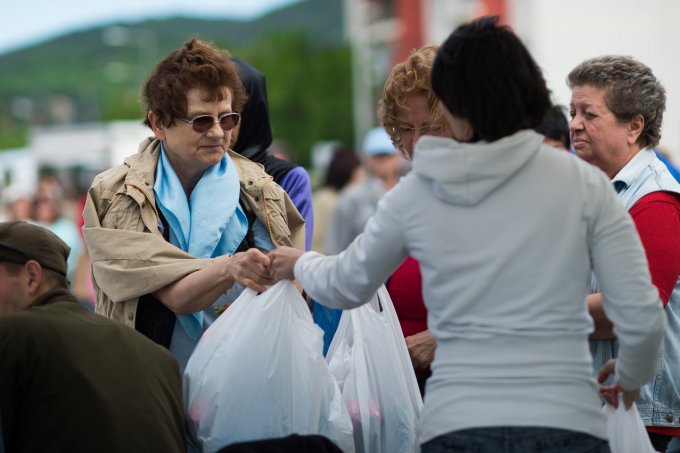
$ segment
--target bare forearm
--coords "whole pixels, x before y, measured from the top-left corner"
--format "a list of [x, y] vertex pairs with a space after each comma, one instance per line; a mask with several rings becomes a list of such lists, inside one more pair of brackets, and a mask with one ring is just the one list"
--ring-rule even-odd
[[188, 275], [169, 285], [155, 292], [154, 295], [172, 311], [179, 314], [183, 314], [195, 312], [207, 307], [223, 293], [232, 287], [235, 282], [261, 292], [266, 290], [266, 286], [275, 283], [269, 276], [269, 258], [255, 247], [243, 252], [237, 253], [232, 256], [223, 256], [215, 259], [212, 265]]
[[595, 340], [601, 340], [614, 339], [615, 337], [613, 330], [613, 325], [604, 312], [601, 293], [588, 294], [586, 301], [587, 303], [589, 312], [594, 322], [595, 329], [588, 339]]
[[223, 293], [233, 286], [234, 280], [226, 270], [225, 261], [230, 257], [224, 257], [217, 260], [215, 264], [201, 270], [191, 273], [171, 284], [154, 292], [154, 296], [172, 311], [178, 314], [185, 314], [199, 311], [209, 306]]

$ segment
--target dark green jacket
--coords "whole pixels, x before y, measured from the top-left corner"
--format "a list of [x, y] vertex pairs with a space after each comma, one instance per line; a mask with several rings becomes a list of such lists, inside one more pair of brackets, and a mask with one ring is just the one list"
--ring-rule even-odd
[[0, 417], [6, 452], [145, 452], [186, 452], [180, 376], [176, 362], [169, 352], [123, 324], [90, 312], [80, 306], [66, 290], [56, 289], [41, 296], [26, 310], [0, 318]]

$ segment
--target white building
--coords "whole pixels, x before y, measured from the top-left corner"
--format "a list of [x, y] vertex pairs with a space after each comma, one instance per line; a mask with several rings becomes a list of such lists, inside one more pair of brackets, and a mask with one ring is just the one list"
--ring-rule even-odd
[[139, 121], [117, 121], [106, 123], [74, 124], [33, 128], [30, 133], [28, 151], [40, 167], [48, 167], [59, 169], [78, 167], [94, 170], [103, 170], [122, 163], [125, 157], [137, 152], [139, 143], [147, 136], [152, 135], [150, 130]]
[[[464, 22], [483, 15], [500, 15], [502, 21], [510, 25], [525, 43], [543, 71], [555, 103], [569, 106], [570, 92], [564, 81], [570, 70], [586, 59], [606, 54], [630, 55], [650, 67], [666, 89], [667, 102], [660, 147], [669, 152], [676, 162], [680, 164], [680, 59], [676, 58], [676, 52], [680, 45], [680, 29], [676, 26], [680, 17], [680, 2], [669, 0], [568, 0], [346, 0], [347, 18], [347, 35], [355, 50], [361, 49], [354, 60], [361, 66], [355, 69], [354, 82], [381, 85], [391, 65], [406, 58], [409, 49], [415, 49], [425, 44], [442, 42], [454, 28]], [[376, 122], [375, 115], [376, 97], [370, 98], [368, 88], [357, 86], [355, 96], [356, 110], [361, 118], [372, 123], [357, 130], [366, 130]], [[390, 47], [390, 66], [376, 66], [375, 54], [383, 51], [387, 42]], [[376, 26], [358, 30], [365, 22]], [[367, 119], [367, 112], [373, 112], [373, 116]], [[383, 69], [378, 74], [375, 67]]]

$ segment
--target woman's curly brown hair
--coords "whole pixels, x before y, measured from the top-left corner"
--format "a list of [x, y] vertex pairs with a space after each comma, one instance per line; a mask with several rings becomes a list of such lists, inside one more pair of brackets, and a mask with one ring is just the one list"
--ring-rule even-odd
[[240, 113], [247, 98], [246, 93], [235, 66], [226, 50], [220, 50], [210, 43], [191, 37], [181, 48], [174, 51], [157, 64], [147, 79], [142, 89], [142, 99], [146, 112], [144, 124], [151, 128], [147, 113], [152, 110], [164, 126], [168, 127], [174, 124], [177, 118], [185, 118], [187, 113], [187, 92], [195, 88], [203, 90], [208, 102], [220, 101], [225, 98], [225, 87], [230, 90], [232, 98], [232, 111]]
[[378, 119], [389, 135], [395, 147], [406, 157], [410, 159], [412, 156], [408, 155], [404, 148], [397, 128], [404, 123], [400, 120], [406, 107], [406, 98], [413, 95], [424, 95], [427, 99], [428, 106], [432, 116], [432, 125], [434, 129], [442, 129], [446, 127], [445, 119], [440, 109], [438, 100], [431, 87], [430, 74], [437, 47], [436, 45], [430, 44], [411, 52], [407, 60], [394, 66], [385, 83], [382, 99], [378, 103]]

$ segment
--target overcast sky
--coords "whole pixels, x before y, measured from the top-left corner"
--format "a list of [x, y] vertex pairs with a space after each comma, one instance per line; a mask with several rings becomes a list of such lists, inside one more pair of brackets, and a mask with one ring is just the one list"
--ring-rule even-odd
[[277, 8], [301, 0], [5, 0], [0, 7], [0, 54], [36, 43], [62, 34], [98, 25], [116, 21], [134, 21], [150, 18], [159, 18], [177, 15], [186, 15], [195, 17], [248, 19], [260, 15]]

